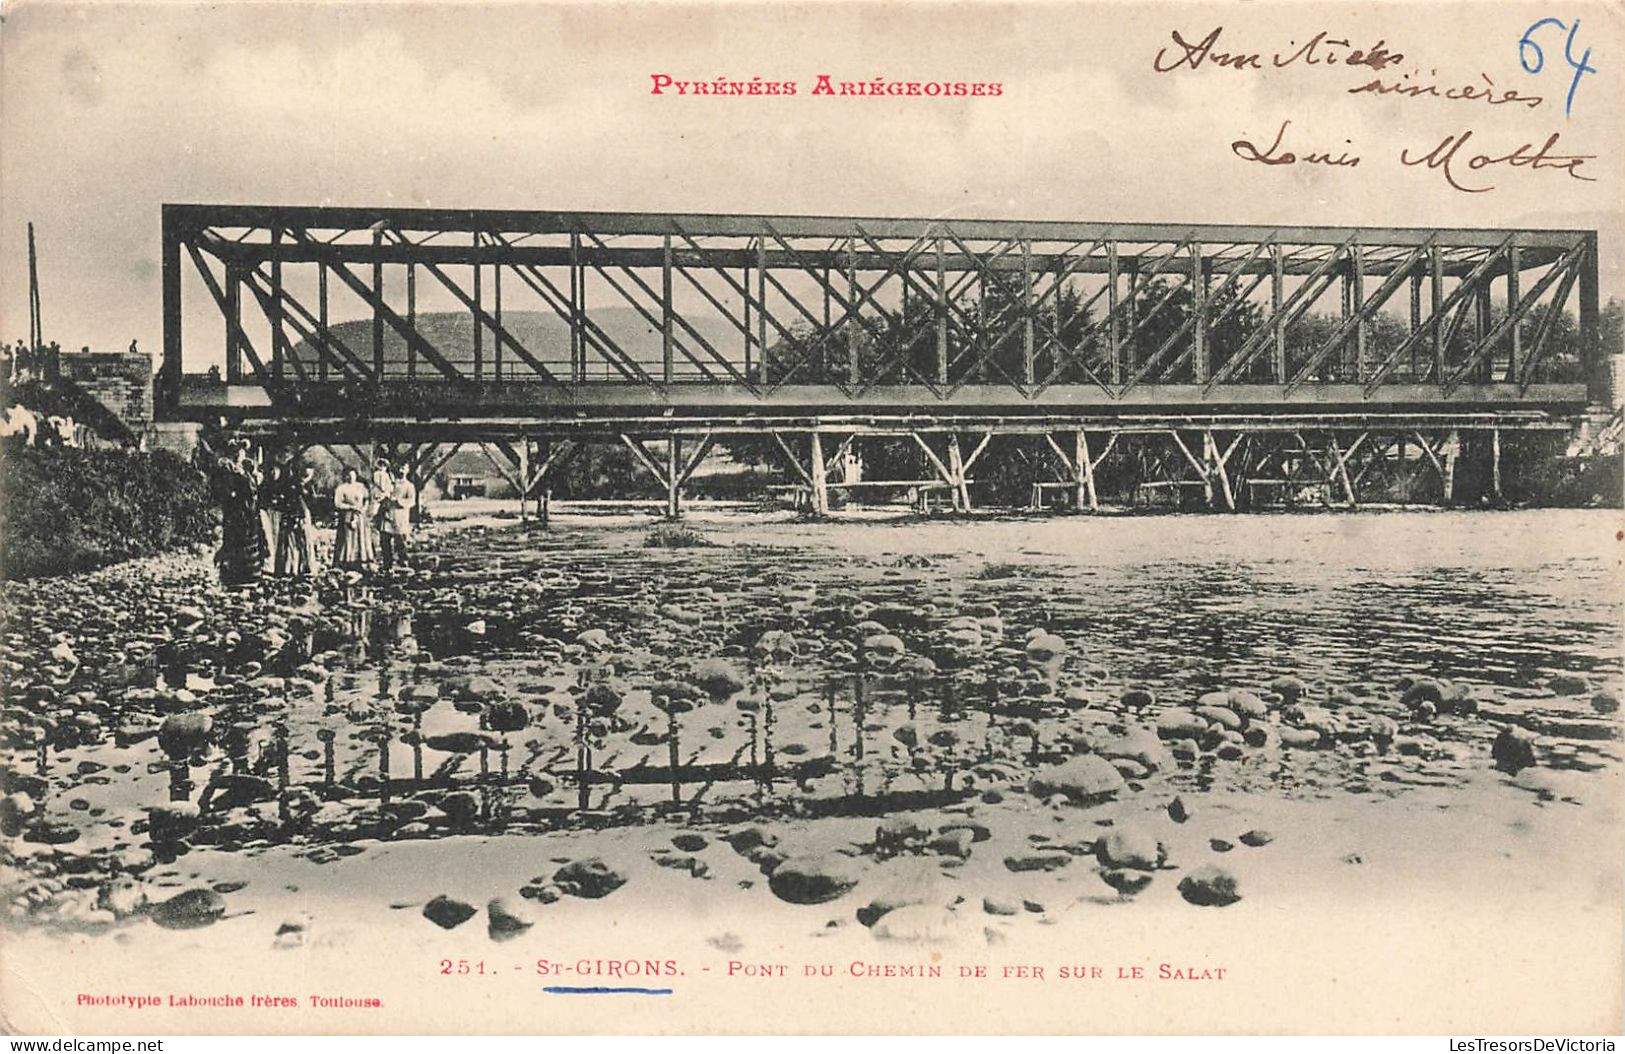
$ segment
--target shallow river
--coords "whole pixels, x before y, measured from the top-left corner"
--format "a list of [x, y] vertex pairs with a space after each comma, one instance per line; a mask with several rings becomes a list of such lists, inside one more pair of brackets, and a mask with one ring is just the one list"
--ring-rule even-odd
[[[203, 828], [176, 841], [229, 847], [301, 839], [319, 856], [362, 836], [431, 837], [454, 831], [634, 822], [662, 809], [710, 809], [723, 816], [885, 811], [1023, 783], [1031, 771], [1217, 689], [1253, 688], [1271, 703], [1271, 722], [1304, 723], [1267, 691], [1283, 675], [1303, 681], [1306, 703], [1330, 709], [1319, 750], [1282, 750], [1274, 739], [1177, 741], [1175, 782], [1297, 795], [1448, 784], [1487, 758], [1499, 726], [1512, 723], [1540, 733], [1542, 768], [1590, 770], [1618, 765], [1617, 717], [1593, 711], [1595, 693], [1619, 690], [1622, 580], [1618, 513], [1577, 511], [1007, 519], [967, 522], [871, 519], [821, 524], [701, 509], [689, 521], [710, 547], [646, 548], [649, 519], [561, 517], [552, 528], [464, 529], [425, 540], [412, 578], [323, 586], [320, 595], [273, 602], [200, 588], [204, 575], [130, 586], [110, 605], [140, 611], [122, 638], [77, 642], [79, 667], [57, 675], [58, 722], [40, 734], [13, 711], [7, 725], [13, 787], [26, 772], [43, 818], [77, 830], [81, 852], [139, 846], [149, 808], [183, 795], [204, 805]], [[1461, 686], [1481, 707], [1475, 716], [1413, 714], [1399, 697], [1418, 676]], [[153, 733], [164, 715], [196, 708], [212, 718], [208, 736], [171, 760]], [[8, 640], [25, 651], [30, 629], [18, 616], [45, 593], [10, 586]], [[153, 613], [186, 623], [184, 632], [151, 632]], [[98, 718], [75, 721], [73, 693]]]

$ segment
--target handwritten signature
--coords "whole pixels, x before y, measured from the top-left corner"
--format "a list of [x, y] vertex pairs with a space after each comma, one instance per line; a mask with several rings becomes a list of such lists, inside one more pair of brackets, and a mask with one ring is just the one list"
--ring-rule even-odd
[[[1499, 167], [1566, 172], [1573, 179], [1596, 183], [1596, 178], [1580, 171], [1586, 162], [1596, 160], [1596, 154], [1563, 154], [1556, 151], [1561, 133], [1552, 132], [1539, 147], [1527, 142], [1506, 153], [1475, 152], [1467, 148], [1475, 133], [1470, 129], [1448, 134], [1426, 151], [1413, 154], [1410, 147], [1401, 148], [1398, 154], [1400, 164], [1410, 167], [1421, 167], [1438, 172], [1447, 185], [1459, 192], [1477, 194], [1494, 190], [1496, 185], [1472, 174]], [[1270, 145], [1262, 147], [1246, 138], [1231, 142], [1231, 151], [1244, 161], [1271, 166], [1302, 164], [1339, 168], [1357, 168], [1363, 159], [1350, 140], [1344, 140], [1350, 149], [1301, 151], [1285, 148], [1284, 143], [1291, 121], [1283, 121]]]

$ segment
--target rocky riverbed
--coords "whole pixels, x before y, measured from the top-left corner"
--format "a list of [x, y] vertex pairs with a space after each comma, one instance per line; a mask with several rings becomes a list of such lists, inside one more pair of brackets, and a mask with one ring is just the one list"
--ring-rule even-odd
[[[649, 548], [647, 524], [631, 518], [442, 531], [424, 541], [411, 574], [221, 590], [201, 553], [147, 559], [84, 576], [4, 586], [3, 882], [9, 939], [42, 949], [246, 947], [273, 957], [398, 939], [423, 952], [548, 945], [670, 910], [685, 920], [678, 947], [723, 961], [815, 939], [883, 958], [1042, 945], [1055, 925], [1111, 933], [1135, 913], [1221, 934], [1273, 912], [1346, 911], [1358, 898], [1414, 905], [1461, 892], [1592, 890], [1618, 882], [1620, 837], [1620, 571], [1607, 513], [812, 524], [697, 516], [704, 548]], [[636, 958], [674, 947], [621, 934], [614, 944]]]

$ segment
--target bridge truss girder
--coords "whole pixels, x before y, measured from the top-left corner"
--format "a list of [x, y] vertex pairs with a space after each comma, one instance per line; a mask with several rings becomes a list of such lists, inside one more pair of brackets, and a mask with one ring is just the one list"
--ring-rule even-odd
[[[1503, 406], [1584, 403], [1584, 386], [1547, 383], [1542, 371], [1564, 308], [1576, 300], [1581, 371], [1594, 372], [1597, 341], [1597, 236], [1587, 231], [1291, 227], [193, 205], [164, 206], [164, 348], [158, 411], [166, 419], [317, 418], [341, 406], [366, 417], [406, 412], [448, 421], [492, 411], [539, 418], [606, 410], [768, 413], [796, 408], [838, 412], [845, 408], [1039, 411], [1061, 407], [1380, 405], [1392, 403]], [[420, 321], [420, 288], [435, 291], [466, 315], [470, 340], [454, 346]], [[202, 338], [184, 333], [186, 282], [219, 317], [219, 328]], [[527, 303], [553, 318], [553, 337], [538, 343], [507, 324]], [[198, 346], [224, 357], [222, 385], [195, 384]], [[635, 347], [602, 309], [613, 306], [650, 334]], [[339, 334], [335, 309], [365, 327]]]

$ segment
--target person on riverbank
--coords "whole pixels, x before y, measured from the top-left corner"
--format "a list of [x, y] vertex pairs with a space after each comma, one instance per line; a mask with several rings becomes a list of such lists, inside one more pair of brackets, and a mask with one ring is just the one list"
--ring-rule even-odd
[[359, 473], [353, 467], [345, 470], [344, 480], [335, 490], [333, 497], [337, 521], [334, 549], [334, 565], [339, 568], [365, 570], [374, 564], [374, 551], [370, 524], [371, 502], [367, 485], [361, 482]]
[[385, 504], [380, 527], [381, 548], [381, 565], [385, 571], [391, 571], [398, 563], [403, 567], [407, 566], [408, 543], [412, 532], [411, 518], [417, 495], [416, 489], [403, 464], [396, 467], [391, 490]]
[[263, 572], [267, 550], [258, 509], [258, 485], [246, 445], [239, 445], [233, 457], [221, 458], [214, 476], [215, 495], [222, 509], [222, 544], [215, 557], [222, 583], [229, 586], [249, 585], [258, 580]]
[[290, 471], [286, 475], [277, 495], [280, 511], [280, 518], [275, 565], [277, 575], [310, 576], [317, 572], [317, 564], [311, 507], [316, 497], [315, 468], [307, 463], [297, 475]]
[[259, 503], [261, 523], [265, 538], [267, 555], [271, 556], [276, 553], [281, 534], [282, 493], [286, 483], [287, 471], [285, 467], [274, 462], [267, 466], [259, 483]]
[[374, 533], [374, 552], [380, 552], [383, 544], [382, 529], [387, 507], [394, 487], [394, 480], [388, 460], [380, 457], [376, 460], [369, 482], [369, 522]]

